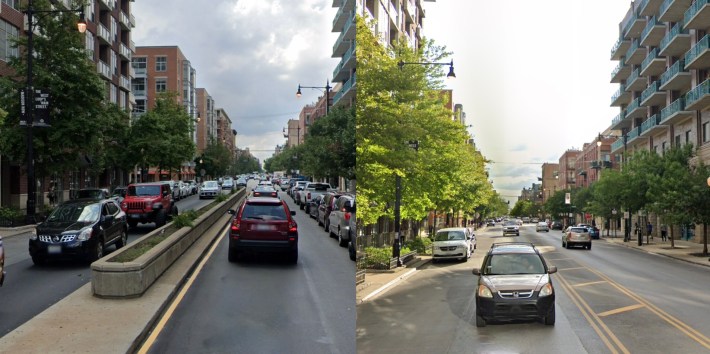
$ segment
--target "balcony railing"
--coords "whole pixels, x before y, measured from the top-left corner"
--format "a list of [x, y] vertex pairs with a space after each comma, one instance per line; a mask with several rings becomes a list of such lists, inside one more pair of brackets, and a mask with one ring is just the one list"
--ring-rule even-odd
[[337, 52], [337, 50], [342, 44], [346, 39], [345, 38], [347, 34], [347, 33], [351, 26], [354, 26], [355, 18], [354, 14], [352, 14], [345, 24], [342, 31], [339, 36], [333, 48], [333, 53]]
[[626, 38], [626, 35], [627, 37], [629, 31], [635, 22], [639, 18], [638, 14], [636, 14], [634, 13], [624, 27], [622, 32]]
[[698, 13], [702, 8], [710, 2], [710, 0], [694, 0], [694, 1], [690, 6], [685, 12], [684, 14], [683, 21], [685, 24], [689, 24], [689, 23]]
[[104, 39], [107, 43], [112, 43], [112, 40], [110, 32], [105, 26], [99, 23], [97, 26], [97, 33], [100, 38]]
[[355, 44], [353, 41], [353, 43], [343, 56], [341, 60], [336, 67], [333, 72], [333, 76], [334, 78], [339, 76], [339, 74], [343, 67], [345, 63], [349, 61], [355, 50]]
[[625, 64], [624, 63], [624, 58], [622, 57], [620, 61], [616, 67], [614, 69], [611, 74], [611, 79], [613, 80], [617, 73], [624, 68]]
[[640, 43], [638, 39], [634, 40], [633, 40], [629, 48], [626, 53], [626, 56], [627, 60], [632, 57], [635, 51], [640, 48]]
[[624, 146], [624, 139], [623, 137], [616, 140], [616, 141], [611, 144], [611, 151], [615, 151], [618, 150]]
[[648, 22], [641, 35], [641, 41], [643, 41], [648, 34], [652, 31], [654, 27], [660, 24], [661, 24], [661, 21], [660, 23], [654, 15]]
[[680, 23], [675, 24], [671, 29], [664, 37], [661, 41], [659, 46], [662, 52], [668, 45], [668, 44], [680, 34], [688, 34], [688, 30], [684, 29], [683, 28], [683, 23], [678, 22]]
[[659, 51], [658, 48], [654, 48], [649, 54], [643, 61], [641, 65], [642, 70], [646, 68], [654, 59], [656, 59], [660, 58], [658, 54]]
[[627, 142], [629, 142], [633, 140], [639, 136], [640, 132], [640, 127], [634, 127], [628, 132], [627, 137]]
[[683, 60], [679, 60], [670, 67], [661, 75], [660, 80], [661, 86], [671, 79], [676, 75], [683, 70], [685, 65]]
[[695, 59], [706, 50], [708, 49], [710, 42], [710, 38], [707, 34], [686, 53], [684, 59], [686, 65], [690, 64]]
[[660, 124], [661, 120], [661, 118], [660, 114], [655, 114], [641, 124], [641, 134], [642, 134], [652, 128]]
[[619, 49], [624, 43], [629, 41], [627, 40], [622, 37], [620, 37], [614, 45], [611, 50], [610, 56], [611, 56], [612, 60]]
[[641, 97], [641, 102], [645, 101], [648, 97], [655, 93], [659, 92], [660, 83], [659, 83], [658, 79], [651, 84], [642, 92]]
[[686, 107], [690, 107], [697, 101], [708, 96], [710, 93], [710, 79], [705, 80], [705, 81], [694, 88], [685, 95], [685, 99]]
[[99, 60], [97, 63], [97, 72], [101, 74], [106, 78], [108, 79], [112, 79], [111, 71], [109, 65]]
[[335, 96], [334, 95], [333, 102], [335, 103], [338, 101], [352, 88], [356, 81], [356, 75], [353, 75], [348, 81], [344, 83], [344, 84]]
[[640, 100], [638, 97], [635, 99], [628, 105], [626, 110], [627, 114], [641, 107], [640, 104]]
[[612, 97], [611, 98], [612, 106], [616, 100], [622, 95], [624, 94], [625, 90], [625, 86], [624, 84], [620, 84], [620, 87], [618, 91], [614, 93]]
[[676, 113], [682, 111], [685, 107], [684, 100], [681, 96], [681, 98], [679, 98], [669, 105], [662, 109], [660, 113], [661, 117], [661, 122], [665, 121], [668, 118]]
[[625, 119], [625, 111], [621, 111], [612, 121], [612, 126], [614, 126], [621, 122]]

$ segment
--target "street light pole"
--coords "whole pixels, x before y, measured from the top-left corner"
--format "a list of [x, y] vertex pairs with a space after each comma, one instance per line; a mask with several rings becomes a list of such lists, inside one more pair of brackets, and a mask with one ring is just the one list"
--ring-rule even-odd
[[84, 33], [86, 29], [86, 24], [84, 21], [84, 16], [83, 9], [59, 10], [36, 10], [34, 9], [32, 0], [28, 0], [25, 12], [27, 16], [27, 69], [26, 86], [21, 94], [23, 97], [22, 101], [24, 110], [25, 124], [27, 128], [26, 136], [27, 140], [27, 185], [26, 220], [27, 224], [34, 224], [36, 221], [36, 191], [37, 185], [35, 177], [33, 133], [34, 119], [35, 91], [33, 85], [33, 55], [34, 13], [41, 13], [81, 12], [80, 19], [77, 25], [79, 32]]
[[329, 80], [327, 80], [325, 86], [323, 87], [306, 86], [298, 85], [298, 89], [296, 94], [297, 98], [300, 98], [302, 94], [301, 92], [301, 88], [321, 89], [325, 89], [326, 103], [326, 115], [329, 113], [330, 99], [329, 93], [332, 88], [329, 84]]

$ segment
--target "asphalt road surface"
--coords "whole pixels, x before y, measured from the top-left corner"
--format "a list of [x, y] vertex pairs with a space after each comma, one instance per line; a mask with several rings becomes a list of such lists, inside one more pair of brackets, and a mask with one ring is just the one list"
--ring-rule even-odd
[[[430, 264], [393, 288], [371, 300], [358, 306], [357, 351], [363, 353], [710, 353], [710, 320], [708, 313], [710, 274], [707, 268], [596, 240], [591, 251], [580, 249], [565, 249], [561, 247], [561, 232], [536, 233], [533, 225], [522, 226], [520, 237], [503, 237], [500, 225], [477, 231], [478, 251], [467, 263], [450, 262]], [[480, 266], [484, 252], [495, 242], [526, 241], [535, 243], [550, 264], [557, 266], [559, 270], [553, 277], [556, 293], [556, 326], [546, 326], [538, 322], [498, 322], [479, 329], [475, 325], [475, 305], [474, 294], [476, 277], [470, 273], [472, 268]]]
[[355, 353], [355, 290], [354, 279], [355, 265], [348, 257], [347, 249], [338, 246], [337, 242], [295, 205], [285, 193], [279, 193], [287, 201], [291, 210], [295, 210], [299, 233], [299, 257], [297, 265], [291, 265], [277, 256], [262, 255], [249, 257], [238, 263], [231, 263], [227, 260], [228, 238], [222, 237], [218, 240], [213, 252], [206, 257], [202, 268], [197, 270], [192, 283], [188, 282], [183, 296], [179, 295], [175, 301], [175, 310], [166, 312], [165, 325], [159, 324], [154, 330], [154, 339], [148, 338], [142, 350], [153, 353], [195, 353], [199, 352], [230, 353]]

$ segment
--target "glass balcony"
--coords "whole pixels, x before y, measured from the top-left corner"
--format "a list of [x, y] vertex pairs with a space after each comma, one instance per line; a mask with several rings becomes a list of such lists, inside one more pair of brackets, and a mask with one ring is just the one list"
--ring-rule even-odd
[[624, 146], [624, 139], [623, 137], [616, 140], [616, 141], [611, 144], [611, 152], [613, 152], [621, 150]]
[[640, 132], [640, 127], [633, 127], [627, 134], [627, 144], [631, 142], [637, 138], [639, 136]]
[[644, 16], [654, 16], [659, 14], [659, 8], [663, 0], [642, 0], [638, 7], [639, 11], [639, 15]]
[[685, 95], [686, 110], [705, 110], [710, 103], [710, 79], [705, 80], [705, 81], [694, 88]]
[[636, 118], [643, 117], [645, 114], [646, 109], [640, 105], [641, 100], [637, 97], [636, 99], [632, 100], [630, 104], [627, 106], [626, 111], [626, 118]]
[[611, 106], [620, 106], [625, 103], [628, 99], [630, 94], [626, 91], [625, 90], [625, 85], [621, 83], [619, 90], [616, 92], [614, 94], [611, 98]]
[[355, 18], [353, 13], [345, 24], [343, 30], [340, 34], [333, 47], [333, 52], [332, 57], [342, 57], [350, 45], [351, 41], [354, 40], [355, 24]]
[[652, 134], [656, 131], [667, 128], [665, 126], [660, 126], [661, 118], [660, 114], [655, 114], [641, 124], [641, 135], [644, 136]]
[[660, 90], [682, 90], [684, 91], [688, 89], [690, 85], [690, 81], [691, 77], [690, 72], [684, 69], [685, 65], [683, 60], [678, 60], [661, 75], [660, 80]]
[[700, 29], [704, 30], [708, 27], [707, 25], [710, 20], [710, 0], [695, 0], [685, 12], [684, 15], [684, 28], [691, 29]]
[[708, 49], [710, 42], [710, 38], [707, 34], [696, 44], [686, 53], [684, 58], [685, 64], [685, 69], [700, 69], [707, 68], [710, 64], [710, 52]]
[[620, 37], [614, 45], [612, 49], [611, 50], [611, 60], [622, 60], [623, 56], [623, 55], [628, 49], [631, 43], [631, 41], [626, 39], [622, 37]]
[[666, 124], [672, 124], [683, 120], [691, 116], [694, 112], [686, 111], [685, 106], [684, 97], [679, 98], [669, 105], [662, 109], [660, 113], [661, 117], [661, 123]]
[[351, 60], [354, 58], [355, 46], [354, 42], [353, 45], [348, 49], [339, 63], [336, 67], [333, 72], [333, 81], [342, 81], [346, 79], [349, 75], [350, 71], [354, 65], [354, 60]]
[[354, 91], [352, 89], [356, 82], [356, 76], [354, 73], [353, 75], [348, 81], [344, 83], [340, 90], [337, 92], [333, 98], [333, 105], [334, 105], [339, 101], [348, 95], [349, 92]]
[[657, 106], [665, 104], [665, 92], [659, 89], [660, 85], [659, 80], [656, 80], [647, 88], [642, 92], [641, 97], [641, 105], [646, 106]]
[[625, 38], [630, 39], [637, 38], [640, 36], [641, 32], [646, 26], [646, 19], [643, 17], [641, 17], [637, 14], [633, 14], [629, 20], [624, 27], [623, 32]]
[[629, 75], [630, 71], [630, 66], [624, 64], [624, 58], [622, 57], [620, 61], [614, 70], [612, 71], [611, 76], [611, 83], [620, 83]]
[[660, 49], [659, 54], [663, 56], [680, 56], [688, 51], [691, 45], [689, 31], [683, 28], [683, 23], [676, 23], [661, 41], [659, 45]]
[[627, 113], [623, 110], [612, 120], [611, 129], [614, 130], [618, 130], [630, 125], [631, 120], [626, 120], [626, 118], [625, 114]]
[[636, 68], [629, 76], [626, 83], [626, 91], [630, 92], [643, 90], [646, 86], [646, 79], [640, 76], [640, 69]]
[[689, 7], [692, 1], [693, 0], [666, 0], [661, 4], [660, 11], [659, 20], [663, 22], [678, 22], [682, 21], [684, 17], [684, 13]]
[[642, 32], [640, 44], [643, 46], [657, 46], [663, 38], [665, 33], [665, 27], [654, 15], [648, 22], [648, 23]]
[[645, 56], [645, 51], [644, 47], [641, 47], [638, 38], [631, 43], [630, 47], [627, 51], [625, 56], [626, 60], [625, 63], [628, 65], [639, 65], [643, 60]]
[[641, 69], [640, 74], [643, 76], [657, 76], [665, 71], [665, 65], [666, 59], [659, 56], [659, 52], [658, 48], [654, 48], [649, 54], [643, 61], [641, 65]]

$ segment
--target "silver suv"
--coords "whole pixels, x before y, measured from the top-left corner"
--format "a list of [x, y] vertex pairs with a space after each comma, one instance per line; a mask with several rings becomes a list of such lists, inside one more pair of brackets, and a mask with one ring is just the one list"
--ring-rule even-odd
[[351, 235], [349, 231], [350, 225], [349, 221], [352, 215], [355, 211], [355, 197], [352, 195], [341, 195], [337, 200], [333, 209], [328, 216], [328, 230], [330, 237], [337, 237], [340, 247], [347, 247]]

